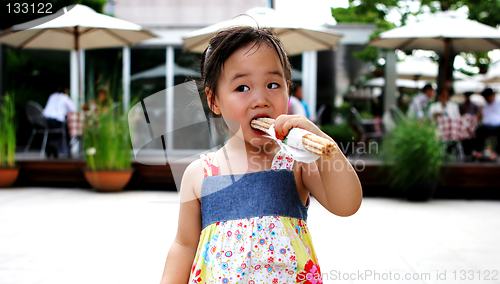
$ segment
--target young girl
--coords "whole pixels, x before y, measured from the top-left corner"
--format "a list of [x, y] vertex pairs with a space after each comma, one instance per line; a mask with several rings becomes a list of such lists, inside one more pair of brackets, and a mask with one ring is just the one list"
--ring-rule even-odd
[[304, 129], [322, 137], [334, 141], [304, 116], [286, 115], [288, 102], [288, 90], [291, 80], [291, 67], [279, 39], [268, 30], [249, 27], [234, 27], [219, 32], [202, 55], [201, 69], [207, 102], [215, 117], [222, 117], [227, 122], [231, 137], [219, 151], [205, 155], [189, 165], [185, 172], [180, 190], [181, 200], [177, 235], [168, 255], [161, 283], [322, 283], [319, 265], [306, 222], [310, 193], [331, 213], [341, 216], [353, 215], [361, 205], [362, 191], [357, 175], [344, 155], [338, 150], [333, 158], [322, 157], [311, 163], [300, 163], [282, 152], [278, 144], [270, 138], [262, 137], [266, 133], [250, 128], [251, 119], [258, 117], [268, 117], [276, 119], [275, 128], [278, 138], [284, 138], [292, 127]]

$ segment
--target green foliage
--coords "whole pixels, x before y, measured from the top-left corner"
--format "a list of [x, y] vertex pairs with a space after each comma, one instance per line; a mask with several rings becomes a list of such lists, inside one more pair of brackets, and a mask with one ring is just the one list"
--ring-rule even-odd
[[7, 94], [1, 98], [0, 96], [0, 168], [11, 168], [15, 167], [15, 160], [16, 138], [16, 130], [17, 126], [16, 119], [15, 106], [14, 102], [15, 100], [14, 95]]
[[500, 23], [500, 1], [496, 0], [480, 0], [482, 1], [474, 0], [464, 0], [458, 1], [456, 7], [467, 6], [469, 13], [469, 19], [475, 20], [479, 22], [493, 27], [497, 27]]
[[[376, 8], [376, 1], [364, 1], [355, 7], [352, 0], [350, 0], [350, 8], [332, 8], [331, 11], [332, 15], [338, 23], [368, 23], [375, 24], [377, 28], [374, 31], [370, 37], [371, 40], [381, 33], [395, 27], [395, 24], [389, 22], [385, 19], [386, 13], [383, 9], [381, 10]], [[376, 62], [380, 58], [378, 48], [372, 46], [367, 46], [361, 51], [352, 53], [354, 57], [364, 62]], [[395, 5], [395, 3], [391, 3], [390, 5]], [[393, 2], [392, 0], [387, 2]]]
[[[331, 10], [333, 17], [340, 23], [372, 23], [376, 24], [377, 28], [371, 36], [372, 39], [382, 32], [396, 27], [394, 24], [387, 21], [386, 16], [390, 13], [400, 13], [400, 26], [405, 25], [409, 17], [430, 11], [432, 13], [449, 10], [456, 10], [466, 6], [469, 11], [469, 19], [475, 20], [479, 22], [496, 28], [500, 22], [500, 1], [496, 0], [426, 0], [418, 1], [420, 6], [417, 12], [412, 12], [411, 6], [414, 6], [417, 1], [377, 0], [349, 0], [349, 8], [336, 8]], [[369, 62], [376, 63], [379, 57], [378, 49], [374, 47], [368, 46], [363, 50], [352, 55], [365, 62]], [[474, 64], [469, 62], [469, 66], [482, 67], [487, 67], [489, 63], [489, 59], [486, 53], [478, 53], [472, 55], [477, 59]]]
[[384, 161], [384, 172], [386, 181], [392, 188], [408, 188], [414, 185], [420, 184], [438, 179], [440, 172], [440, 168], [443, 160], [441, 144], [436, 134], [436, 127], [431, 121], [421, 121], [416, 119], [399, 123], [388, 136], [384, 139], [381, 150], [381, 155]]
[[120, 104], [114, 103], [109, 108], [100, 104], [97, 109], [86, 117], [84, 125], [84, 131], [83, 135], [84, 139], [85, 159], [88, 167], [93, 170], [127, 170], [131, 168], [131, 143], [127, 118], [127, 114], [123, 112]]
[[[465, 60], [467, 65], [473, 67], [477, 67], [481, 69], [485, 68], [487, 69], [489, 65], [491, 60], [488, 54], [488, 52], [477, 52], [473, 53], [461, 53], [462, 56]], [[462, 72], [468, 75], [467, 72]]]
[[356, 52], [353, 53], [353, 56], [358, 59], [364, 62], [376, 62], [380, 57], [379, 52], [377, 47], [373, 46], [366, 46], [363, 50]]
[[340, 114], [343, 118], [347, 118], [349, 114], [351, 105], [347, 102], [343, 102], [341, 105], [336, 108], [335, 112]]
[[361, 118], [364, 119], [372, 119], [374, 118], [373, 114], [369, 111], [361, 111], [360, 114]]
[[355, 141], [357, 138], [357, 134], [347, 123], [337, 124], [339, 125], [328, 124], [320, 126], [320, 129], [325, 133], [331, 137], [338, 143], [343, 143]]
[[337, 22], [342, 23], [375, 23], [380, 21], [380, 19], [384, 17], [383, 12], [377, 10], [371, 9], [367, 11], [364, 9], [362, 9], [366, 11], [360, 11], [364, 6], [361, 5], [357, 6], [351, 6], [348, 8], [331, 8], [331, 13]]

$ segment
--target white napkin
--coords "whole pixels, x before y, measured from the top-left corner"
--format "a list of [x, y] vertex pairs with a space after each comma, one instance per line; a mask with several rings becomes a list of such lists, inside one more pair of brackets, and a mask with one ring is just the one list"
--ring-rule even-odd
[[263, 135], [276, 141], [281, 148], [283, 152], [292, 156], [294, 160], [306, 163], [310, 163], [317, 160], [321, 156], [312, 153], [306, 150], [303, 145], [302, 141], [302, 137], [306, 134], [312, 134], [311, 132], [298, 128], [293, 128], [289, 131], [287, 135], [283, 141], [277, 138], [276, 139], [274, 125], [273, 123], [267, 131], [264, 131], [269, 135]]

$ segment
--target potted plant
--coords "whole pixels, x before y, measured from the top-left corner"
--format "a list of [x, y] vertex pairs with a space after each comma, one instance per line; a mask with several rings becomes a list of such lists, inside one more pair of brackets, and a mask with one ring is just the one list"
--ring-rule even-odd
[[131, 144], [129, 130], [127, 120], [127, 115], [121, 111], [121, 106], [115, 103], [108, 106], [99, 105], [93, 110], [89, 111], [85, 120], [83, 133], [84, 139], [85, 159], [87, 167], [84, 174], [88, 182], [98, 191], [119, 191], [123, 189], [129, 181], [132, 175], [131, 160]]
[[19, 174], [19, 168], [16, 167], [15, 159], [16, 139], [16, 130], [17, 126], [15, 120], [16, 116], [15, 114], [14, 97], [8, 94], [7, 94], [2, 98], [0, 98], [0, 187], [9, 187], [13, 185]]
[[383, 141], [381, 153], [384, 163], [383, 172], [388, 185], [403, 192], [409, 200], [416, 201], [425, 201], [432, 197], [437, 187], [440, 172], [440, 168], [443, 160], [441, 143], [436, 133], [436, 127], [431, 121], [422, 121], [414, 119], [402, 122], [394, 128]]

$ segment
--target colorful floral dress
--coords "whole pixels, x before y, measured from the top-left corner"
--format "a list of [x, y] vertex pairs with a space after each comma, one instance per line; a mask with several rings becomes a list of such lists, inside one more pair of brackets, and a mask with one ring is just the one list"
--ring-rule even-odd
[[298, 194], [292, 169], [295, 160], [279, 152], [274, 157], [271, 170], [241, 175], [219, 175], [219, 167], [214, 153], [201, 156], [205, 176], [202, 186], [201, 206], [203, 227], [197, 251], [192, 268], [189, 283], [304, 283], [311, 284], [322, 283], [321, 274], [316, 255], [306, 223], [308, 207], [304, 206]]

